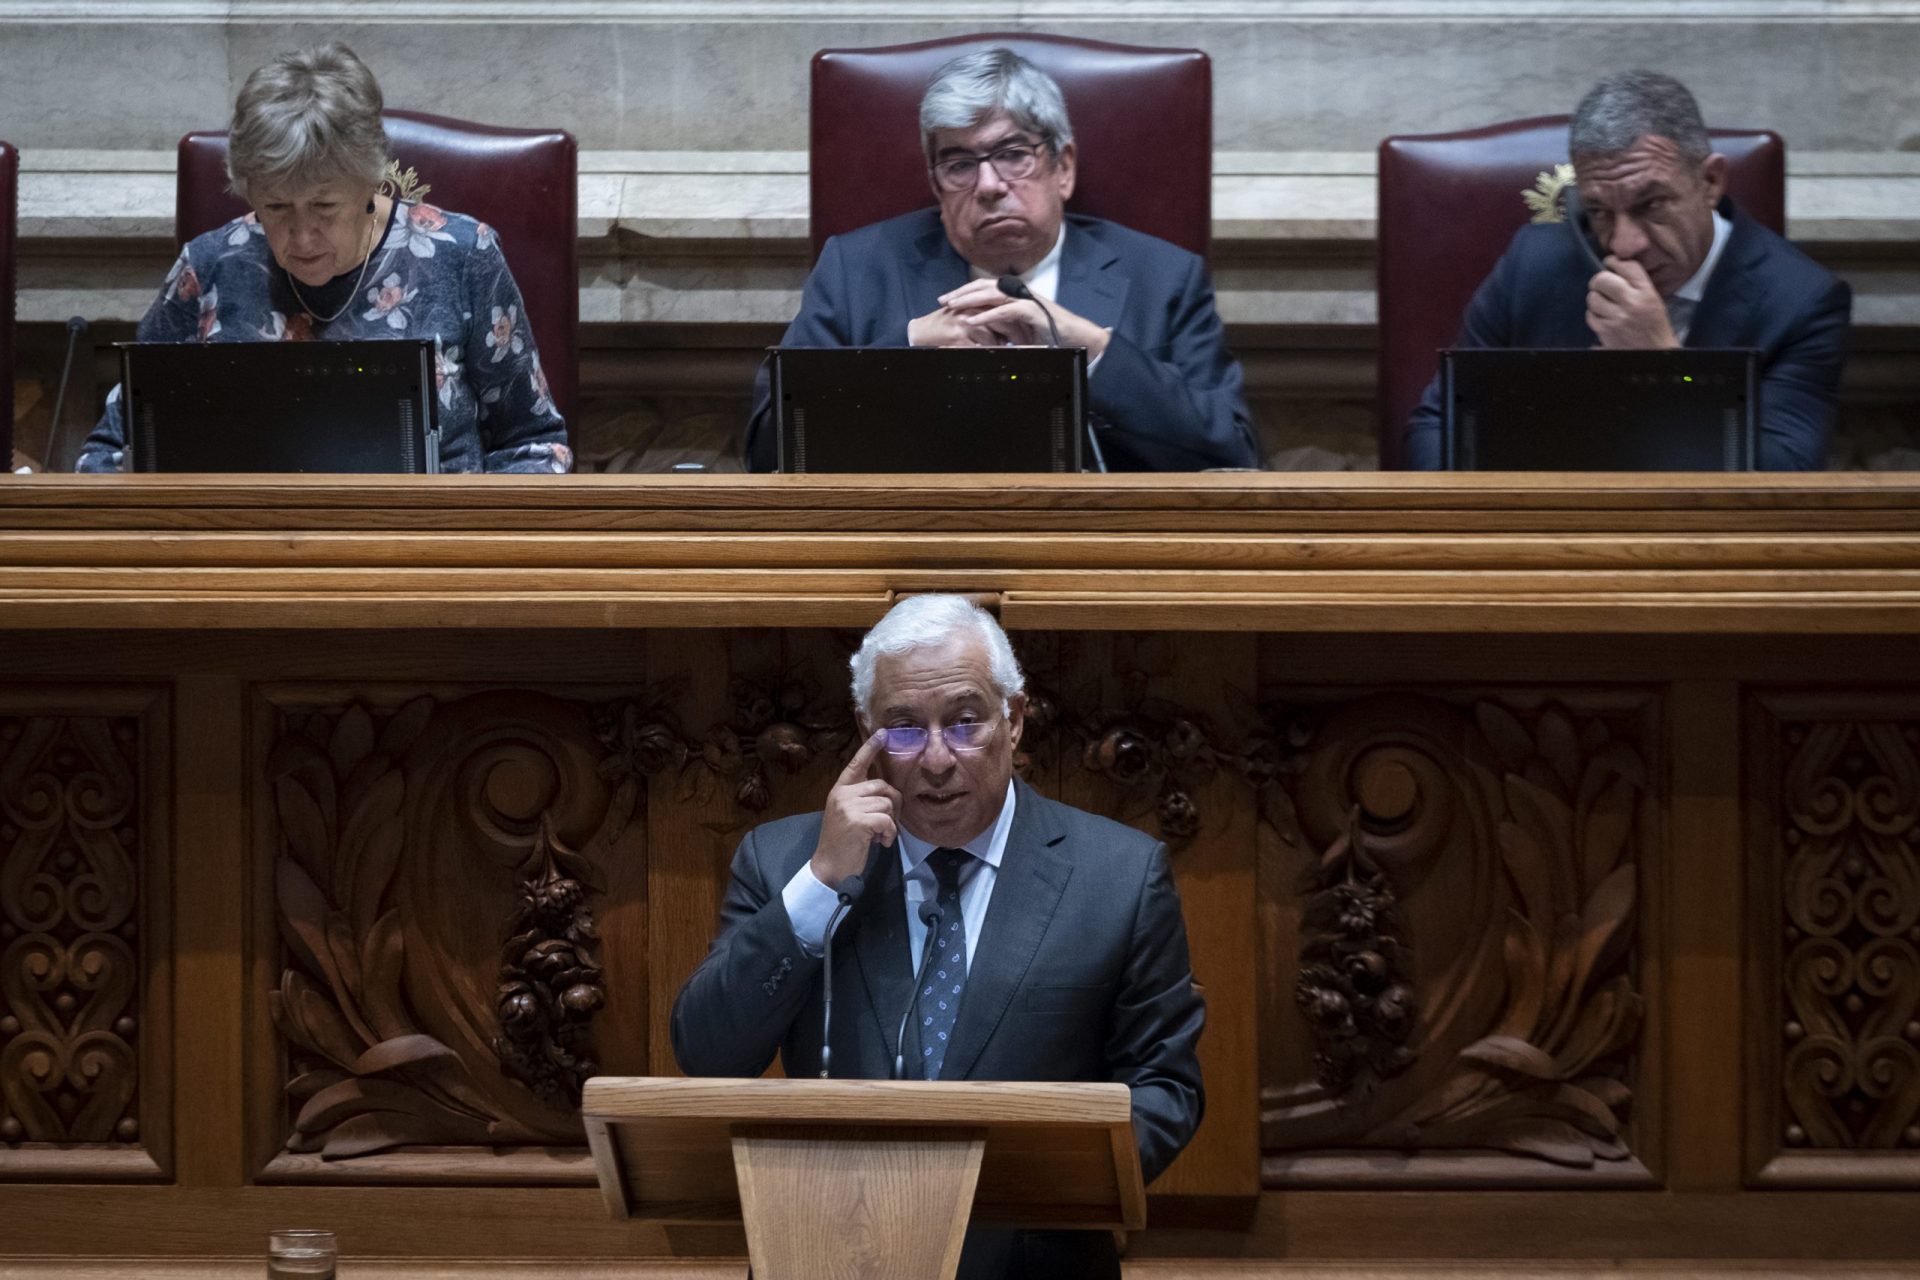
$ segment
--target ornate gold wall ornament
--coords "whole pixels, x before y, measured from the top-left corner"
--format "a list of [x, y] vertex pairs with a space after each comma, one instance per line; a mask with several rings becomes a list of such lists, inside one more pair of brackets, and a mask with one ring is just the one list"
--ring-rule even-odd
[[420, 202], [431, 192], [431, 185], [420, 181], [415, 168], [409, 167], [403, 171], [399, 168], [398, 159], [390, 159], [378, 189], [382, 193], [404, 202]]
[[1574, 167], [1569, 163], [1560, 163], [1550, 172], [1538, 173], [1534, 188], [1521, 191], [1521, 196], [1531, 213], [1531, 222], [1537, 224], [1560, 223], [1564, 221], [1564, 212], [1561, 202], [1561, 193], [1575, 181]]

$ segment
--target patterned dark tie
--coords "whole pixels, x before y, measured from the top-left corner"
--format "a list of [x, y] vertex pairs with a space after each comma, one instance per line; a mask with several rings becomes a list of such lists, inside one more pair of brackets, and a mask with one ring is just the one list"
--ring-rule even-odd
[[934, 955], [920, 993], [920, 1040], [922, 1048], [920, 1079], [939, 1079], [965, 986], [967, 966], [967, 940], [959, 886], [962, 870], [974, 857], [965, 850], [941, 848], [930, 854], [929, 861], [937, 881], [937, 901], [940, 917]]

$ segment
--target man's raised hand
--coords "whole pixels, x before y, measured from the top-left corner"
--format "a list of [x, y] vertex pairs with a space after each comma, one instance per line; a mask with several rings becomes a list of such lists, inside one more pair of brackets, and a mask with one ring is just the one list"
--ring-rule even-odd
[[871, 776], [884, 740], [884, 732], [878, 730], [866, 740], [837, 779], [825, 802], [820, 833], [810, 864], [814, 876], [826, 886], [837, 890], [845, 878], [865, 872], [870, 844], [892, 845], [897, 837], [901, 795], [884, 780]]

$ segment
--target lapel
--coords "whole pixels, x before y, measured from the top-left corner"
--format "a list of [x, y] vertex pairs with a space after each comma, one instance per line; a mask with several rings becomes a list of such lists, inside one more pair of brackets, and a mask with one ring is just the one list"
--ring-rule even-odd
[[943, 225], [935, 215], [929, 228], [916, 237], [913, 259], [902, 273], [903, 304], [908, 321], [936, 310], [941, 296], [967, 283], [970, 277], [970, 268], [948, 241]]
[[1131, 279], [1119, 269], [1119, 256], [1097, 236], [1097, 222], [1076, 217], [1068, 220], [1068, 229], [1063, 247], [1057, 300], [1062, 307], [1104, 328], [1117, 326], [1124, 309]]
[[885, 1079], [898, 1048], [894, 1039], [912, 989], [912, 964], [905, 922], [904, 887], [897, 846], [873, 846], [865, 879], [868, 887], [850, 923], [856, 926], [852, 951], [867, 994], [870, 1015], [874, 1018], [887, 1061], [880, 1066], [879, 1077]]
[[1716, 265], [1694, 314], [1685, 345], [1692, 348], [1734, 347], [1754, 345], [1749, 320], [1755, 311], [1767, 246], [1756, 230], [1757, 226], [1727, 200], [1721, 208], [1734, 224], [1720, 263]]
[[1016, 812], [975, 954], [941, 1078], [952, 1080], [968, 1078], [984, 1048], [1009, 1007], [1053, 919], [1072, 870], [1071, 852], [1063, 847], [1066, 832], [1056, 821], [1051, 804], [1023, 783], [1017, 783]]

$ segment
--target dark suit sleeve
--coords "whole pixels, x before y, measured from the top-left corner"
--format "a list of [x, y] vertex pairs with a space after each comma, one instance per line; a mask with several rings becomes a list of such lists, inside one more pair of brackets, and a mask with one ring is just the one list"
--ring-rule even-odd
[[[1521, 269], [1517, 262], [1520, 252], [1518, 236], [1476, 291], [1466, 311], [1460, 332], [1452, 345], [1456, 348], [1501, 348], [1519, 345], [1514, 339], [1512, 321], [1515, 294]], [[1439, 378], [1437, 372], [1409, 419], [1403, 435], [1403, 466], [1411, 470], [1439, 470], [1444, 466], [1443, 439], [1443, 411]]]
[[1091, 413], [1108, 424], [1098, 435], [1113, 469], [1190, 470], [1211, 467], [1258, 467], [1260, 458], [1244, 396], [1242, 370], [1227, 348], [1210, 281], [1202, 260], [1192, 256], [1171, 305], [1170, 342], [1163, 348], [1147, 351], [1116, 330], [1088, 384]]
[[1834, 280], [1803, 322], [1762, 371], [1756, 464], [1759, 470], [1820, 470], [1826, 467], [1828, 444], [1837, 406], [1840, 379], [1847, 352], [1851, 310], [1851, 289], [1845, 282]]
[[806, 954], [797, 941], [781, 895], [784, 884], [770, 884], [753, 832], [748, 833], [736, 853], [722, 906], [720, 930], [707, 956], [682, 988], [673, 1008], [671, 1031], [675, 1057], [682, 1070], [693, 1076], [757, 1077], [768, 1067], [793, 1022], [807, 1003], [820, 960]]
[[[781, 346], [841, 348], [864, 344], [856, 343], [852, 291], [847, 275], [848, 260], [838, 236], [827, 240], [819, 260], [803, 285], [802, 307], [781, 338]], [[778, 448], [770, 392], [770, 363], [764, 359], [756, 376], [752, 411], [747, 428], [744, 454], [749, 471], [768, 472], [775, 470]], [[903, 328], [890, 345], [906, 345], [906, 333]]]
[[1130, 950], [1111, 1011], [1106, 1055], [1115, 1079], [1131, 1089], [1132, 1117], [1145, 1180], [1152, 1182], [1192, 1138], [1205, 1109], [1197, 1046], [1205, 1015], [1204, 1003], [1194, 985], [1184, 924], [1164, 845], [1155, 845], [1136, 909]]

